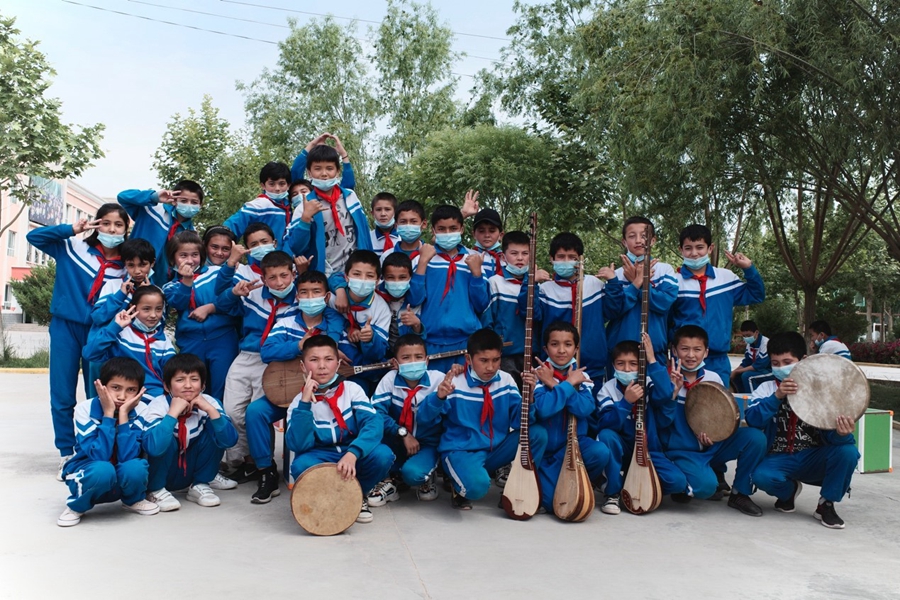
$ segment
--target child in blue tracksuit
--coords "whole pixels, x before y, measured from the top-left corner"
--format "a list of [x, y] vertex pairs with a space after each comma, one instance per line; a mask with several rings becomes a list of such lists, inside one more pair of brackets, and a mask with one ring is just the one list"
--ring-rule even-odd
[[160, 288], [170, 279], [169, 267], [165, 253], [165, 245], [176, 233], [194, 230], [193, 218], [201, 209], [204, 193], [200, 185], [190, 180], [182, 180], [175, 185], [172, 190], [127, 190], [120, 193], [117, 200], [135, 222], [131, 237], [145, 239], [150, 242], [156, 252], [156, 265], [152, 282]]
[[669, 321], [671, 332], [685, 325], [696, 325], [704, 329], [709, 335], [709, 355], [705, 361], [707, 369], [716, 372], [723, 381], [730, 381], [731, 366], [727, 355], [731, 346], [734, 307], [760, 303], [765, 300], [765, 287], [760, 275], [749, 258], [740, 253], [725, 253], [728, 260], [743, 270], [746, 281], [741, 280], [729, 270], [711, 266], [709, 256], [713, 249], [711, 232], [706, 226], [694, 224], [683, 229], [680, 235], [680, 247], [683, 257], [683, 264], [678, 273], [678, 297], [672, 306]]
[[810, 337], [818, 354], [835, 354], [852, 361], [851, 354], [847, 346], [839, 340], [837, 336], [832, 335], [832, 331], [828, 322], [824, 320], [818, 320], [811, 323], [808, 328], [809, 337]]
[[379, 295], [386, 303], [390, 311], [391, 319], [388, 334], [388, 355], [392, 356], [397, 340], [404, 335], [412, 333], [425, 338], [425, 331], [420, 319], [421, 309], [421, 301], [417, 299], [411, 289], [413, 266], [409, 257], [403, 251], [390, 254], [382, 260], [382, 276], [383, 280], [376, 290]]
[[[442, 205], [435, 209], [430, 219], [435, 237], [435, 246], [424, 244], [420, 250], [419, 260], [411, 285], [410, 293], [417, 299], [422, 298], [422, 309], [420, 317], [427, 334], [428, 353], [433, 354], [464, 349], [470, 336], [481, 327], [480, 316], [487, 308], [490, 300], [487, 281], [482, 272], [482, 256], [462, 246], [463, 218], [459, 208], [449, 205]], [[431, 361], [432, 369], [447, 372], [452, 364], [462, 363], [462, 357]]]
[[835, 430], [818, 429], [800, 419], [791, 408], [786, 396], [799, 392], [799, 384], [790, 377], [790, 372], [806, 354], [806, 342], [799, 333], [790, 332], [773, 335], [769, 342], [769, 351], [775, 381], [765, 382], [755, 390], [746, 412], [746, 421], [750, 427], [762, 430], [765, 434], [768, 452], [751, 475], [754, 485], [776, 498], [775, 509], [781, 512], [794, 512], [795, 500], [802, 488], [802, 483], [822, 487], [814, 516], [826, 527], [840, 529], [845, 527], [844, 521], [836, 514], [834, 504], [841, 501], [849, 490], [852, 476], [860, 456], [855, 444], [853, 417], [839, 416], [835, 423]]
[[409, 257], [412, 262], [413, 270], [417, 265], [417, 258], [423, 243], [421, 239], [426, 223], [426, 214], [422, 204], [414, 200], [407, 200], [400, 203], [396, 209], [396, 229], [399, 242], [395, 243], [392, 249], [383, 251], [381, 255], [382, 265], [391, 253], [402, 253]]
[[220, 500], [209, 485], [216, 477], [225, 450], [237, 443], [237, 432], [218, 399], [202, 393], [207, 381], [207, 372], [204, 362], [197, 356], [190, 354], [179, 354], [167, 363], [163, 375], [165, 393], [153, 399], [144, 411], [138, 416], [137, 424], [143, 431], [142, 446], [148, 457], [149, 466], [148, 499], [158, 504], [161, 511], [166, 512], [179, 509], [181, 503], [168, 491], [188, 488], [187, 499], [204, 507], [219, 506]]
[[525, 311], [520, 309], [518, 299], [524, 279], [528, 272], [530, 256], [530, 237], [521, 231], [510, 231], [503, 236], [502, 249], [504, 256], [503, 265], [497, 273], [488, 279], [490, 294], [489, 306], [482, 316], [483, 325], [496, 331], [509, 346], [504, 346], [501, 364], [501, 369], [511, 374], [521, 389], [521, 375], [525, 368], [524, 361]]
[[175, 331], [175, 339], [180, 351], [198, 356], [205, 362], [209, 376], [208, 393], [215, 398], [222, 398], [228, 370], [238, 353], [238, 338], [235, 316], [218, 313], [215, 306], [215, 286], [220, 267], [208, 266], [206, 249], [200, 237], [195, 232], [187, 231], [177, 234], [167, 245], [167, 257], [176, 275], [163, 289], [168, 306], [176, 311], [178, 316]]
[[[260, 263], [267, 254], [275, 251], [275, 237], [270, 227], [264, 223], [257, 222], [248, 225], [243, 235], [244, 246], [236, 243], [231, 246], [230, 254], [220, 268], [217, 275], [214, 291], [217, 296], [228, 290], [241, 281], [253, 282], [262, 279], [263, 275]], [[244, 257], [248, 260], [245, 264], [241, 261]]]
[[292, 203], [288, 196], [291, 173], [287, 165], [279, 162], [269, 162], [260, 170], [259, 179], [261, 191], [256, 198], [242, 205], [240, 209], [226, 220], [223, 225], [231, 230], [237, 238], [243, 236], [248, 226], [253, 223], [265, 223], [272, 230], [276, 248], [286, 250], [283, 244], [287, 228], [291, 221], [293, 210]]
[[[535, 325], [535, 334], [539, 340], [540, 324], [561, 321], [575, 323], [576, 302], [578, 289], [578, 264], [583, 258], [584, 248], [582, 240], [575, 234], [563, 231], [551, 240], [550, 254], [555, 274], [553, 279], [549, 281], [549, 274], [539, 269], [536, 274], [537, 289], [533, 310]], [[583, 284], [581, 337], [582, 341], [582, 363], [591, 379], [598, 382], [605, 381], [608, 352], [604, 324], [611, 315], [617, 313], [622, 296], [621, 285], [611, 267], [605, 267], [597, 274], [608, 281], [604, 284], [598, 277], [585, 274]], [[518, 298], [520, 312], [524, 313], [527, 306], [527, 285], [523, 285]]]
[[[329, 296], [327, 280], [323, 273], [316, 271], [305, 271], [298, 277], [296, 285], [298, 313], [291, 317], [282, 318], [272, 329], [260, 350], [260, 358], [265, 363], [290, 361], [301, 356], [303, 345], [307, 339], [323, 334], [329, 336], [336, 342], [340, 340], [345, 320], [335, 311], [326, 305]], [[277, 469], [272, 460], [272, 435], [271, 424], [287, 417], [286, 406], [276, 406], [266, 398], [262, 397], [250, 403], [246, 411], [246, 430], [250, 455], [260, 472], [257, 491], [252, 495], [251, 502], [255, 504], [264, 504], [280, 494]]]
[[674, 355], [677, 360], [673, 369], [674, 391], [673, 398], [675, 407], [673, 420], [669, 425], [660, 429], [659, 433], [666, 456], [684, 473], [690, 489], [687, 496], [681, 496], [679, 500], [688, 501], [693, 497], [704, 499], [713, 497], [719, 489], [718, 471], [729, 461], [736, 460], [737, 464], [728, 505], [749, 516], [762, 516], [762, 511], [750, 498], [753, 492], [751, 475], [765, 453], [765, 440], [759, 431], [749, 428], [739, 428], [727, 439], [713, 443], [705, 432], [695, 433], [688, 424], [685, 409], [685, 402], [689, 389], [701, 381], [723, 384], [718, 374], [711, 370], [704, 370], [704, 358], [707, 353], [708, 336], [706, 332], [698, 326], [688, 325], [677, 330], [673, 338]]
[[501, 250], [501, 239], [503, 235], [503, 222], [498, 212], [492, 209], [482, 209], [474, 215], [472, 235], [475, 240], [474, 250], [482, 254], [483, 260], [483, 270], [485, 277], [489, 279], [502, 271], [503, 257]]
[[534, 388], [534, 398], [536, 423], [546, 430], [548, 438], [547, 447], [542, 460], [538, 465], [542, 507], [551, 513], [553, 508], [553, 499], [567, 449], [569, 416], [575, 417], [577, 421], [577, 438], [584, 464], [591, 480], [600, 478], [609, 461], [609, 447], [588, 435], [588, 420], [597, 408], [593, 383], [575, 363], [575, 356], [578, 350], [580, 338], [576, 328], [568, 322], [554, 322], [544, 329], [544, 345], [548, 358], [547, 363], [524, 375], [524, 379], [539, 379]]
[[395, 458], [389, 447], [381, 443], [383, 431], [382, 419], [361, 387], [351, 381], [346, 381], [336, 373], [339, 362], [337, 345], [330, 336], [320, 335], [307, 339], [303, 349], [303, 361], [308, 377], [302, 393], [296, 397], [288, 409], [288, 418], [285, 438], [288, 448], [296, 454], [291, 466], [291, 474], [296, 480], [308, 468], [325, 462], [337, 463], [337, 469], [346, 480], [357, 476], [362, 489], [361, 509], [357, 522], [370, 522], [373, 518], [366, 501], [367, 495], [388, 473]]
[[[626, 254], [622, 256], [623, 266], [615, 270], [615, 274], [620, 286], [610, 286], [607, 296], [621, 290], [621, 302], [615, 302], [615, 309], [610, 311], [606, 331], [608, 347], [613, 347], [621, 341], [639, 339], [641, 328], [641, 287], [643, 279], [644, 258], [647, 254], [644, 231], [649, 228], [650, 243], [655, 244], [654, 228], [651, 221], [643, 217], [629, 217], [622, 227], [622, 242], [626, 249]], [[655, 354], [663, 357], [667, 356], [668, 333], [667, 329], [669, 312], [678, 294], [678, 283], [674, 269], [668, 263], [658, 262], [651, 267], [651, 279], [649, 291], [649, 305], [648, 332], [652, 340]]]
[[[491, 473], [513, 461], [518, 446], [522, 412], [522, 398], [511, 376], [500, 369], [503, 340], [494, 332], [486, 328], [477, 331], [470, 336], [467, 345], [468, 367], [453, 365], [434, 393], [428, 395], [420, 405], [416, 416], [421, 427], [442, 424], [443, 430], [438, 447], [443, 468], [452, 481], [452, 507], [468, 511], [472, 507], [471, 500], [478, 500], [486, 495], [491, 483]], [[539, 425], [532, 423], [529, 427], [530, 448], [534, 464], [541, 464], [547, 443], [547, 431]], [[531, 422], [535, 418], [531, 404], [527, 417]]]
[[611, 351], [615, 377], [604, 384], [597, 394], [598, 410], [595, 414], [589, 427], [591, 432], [599, 430], [597, 439], [609, 448], [610, 458], [605, 472], [607, 480], [605, 488], [606, 500], [601, 509], [603, 513], [616, 515], [620, 513], [620, 496], [623, 485], [622, 469], [633, 453], [635, 438], [635, 426], [636, 402], [643, 397], [647, 398], [645, 408], [645, 430], [649, 454], [660, 481], [663, 494], [683, 494], [689, 489], [686, 477], [663, 453], [659, 437], [659, 431], [670, 425], [674, 417], [673, 386], [665, 367], [656, 362], [649, 335], [645, 335], [643, 342], [646, 354], [648, 383], [646, 391], [637, 381], [640, 349], [636, 341], [620, 341]]
[[[63, 464], [73, 453], [76, 441], [73, 424], [80, 363], [86, 375], [89, 371], [89, 362], [81, 362], [82, 350], [87, 342], [91, 327], [90, 308], [96, 301], [105, 281], [122, 278], [124, 271], [118, 248], [127, 236], [129, 217], [120, 206], [111, 203], [100, 206], [95, 221], [82, 220], [72, 225], [61, 225], [36, 228], [25, 236], [30, 244], [54, 258], [56, 263], [56, 276], [50, 310], [52, 316], [50, 324], [50, 402], [55, 444], [61, 458], [57, 478], [61, 481]], [[93, 396], [88, 378], [83, 377], [86, 397]], [[86, 239], [72, 237], [88, 230], [94, 230]]]
[[375, 226], [370, 232], [373, 251], [380, 257], [387, 251], [391, 250], [401, 241], [396, 229], [396, 220], [395, 216], [398, 204], [397, 198], [393, 194], [382, 192], [375, 195], [372, 201], [372, 210]]
[[[393, 451], [397, 458], [392, 469], [408, 486], [417, 487], [417, 498], [422, 501], [430, 501], [437, 498], [438, 492], [434, 482], [434, 474], [438, 464], [439, 457], [437, 449], [441, 434], [440, 422], [422, 423], [417, 417], [418, 409], [426, 397], [436, 391], [445, 374], [428, 368], [428, 363], [425, 342], [417, 334], [405, 334], [399, 338], [394, 348], [395, 359], [399, 369], [388, 372], [379, 383], [372, 401], [376, 409], [382, 417], [384, 425], [384, 441]], [[399, 492], [389, 477], [377, 485], [368, 497], [369, 506], [380, 506], [399, 498]]]
[[744, 357], [739, 367], [732, 371], [732, 384], [739, 393], [752, 393], [750, 377], [756, 378], [757, 385], [763, 381], [766, 376], [771, 374], [771, 367], [767, 347], [769, 339], [761, 334], [755, 322], [751, 320], [742, 321], [739, 329], [741, 337], [746, 345]]
[[75, 415], [76, 443], [75, 455], [65, 464], [63, 474], [70, 493], [66, 508], [57, 521], [59, 526], [66, 527], [77, 525], [83, 514], [98, 504], [121, 500], [123, 508], [141, 515], [152, 515], [159, 512], [159, 506], [145, 499], [148, 477], [148, 462], [140, 457], [141, 443], [141, 431], [132, 425], [137, 417], [136, 409], [141, 403], [144, 374], [140, 364], [129, 358], [117, 357], [109, 360], [101, 367], [99, 380], [95, 381], [97, 396], [79, 404]]

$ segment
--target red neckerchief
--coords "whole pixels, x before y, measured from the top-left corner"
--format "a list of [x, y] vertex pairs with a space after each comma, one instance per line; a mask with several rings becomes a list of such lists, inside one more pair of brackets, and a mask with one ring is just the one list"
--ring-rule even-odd
[[341, 410], [338, 405], [338, 401], [344, 392], [344, 382], [342, 381], [338, 386], [333, 396], [329, 397], [325, 394], [314, 396], [317, 401], [323, 401], [327, 403], [330, 408], [341, 433], [339, 438], [343, 438], [343, 431], [350, 431], [343, 417]]
[[694, 274], [691, 278], [699, 281], [700, 291], [699, 299], [701, 307], [704, 313], [706, 312], [706, 294], [708, 275], [704, 274], [702, 275], [698, 275]]
[[452, 287], [454, 286], [457, 267], [456, 263], [462, 260], [464, 256], [463, 254], [459, 253], [455, 256], [451, 258], [446, 252], [441, 252], [436, 255], [440, 257], [447, 261], [448, 261], [448, 273], [442, 297], [442, 302]]
[[494, 258], [495, 264], [495, 272], [499, 272], [502, 268], [501, 261], [501, 255], [496, 251], [479, 247], [478, 250], [484, 254], [487, 254]]
[[252, 272], [253, 272], [258, 275], [262, 278], [263, 276], [263, 272], [259, 264], [257, 263], [250, 263], [249, 266]]
[[572, 323], [574, 326], [576, 319], [576, 315], [577, 311], [576, 307], [578, 282], [564, 279], [555, 279], [554, 282], [564, 287], [568, 287], [571, 289]]
[[342, 196], [342, 192], [340, 186], [334, 186], [330, 191], [326, 192], [317, 188], [314, 191], [317, 197], [330, 205], [332, 215], [337, 231], [342, 235], [346, 237], [346, 233], [339, 217], [339, 213], [337, 207], [337, 202]]
[[414, 414], [412, 408], [412, 401], [419, 390], [423, 389], [421, 385], [417, 385], [413, 388], [409, 389], [405, 397], [399, 420], [399, 425], [406, 428], [411, 433], [413, 429], [414, 419]]
[[270, 306], [270, 310], [265, 327], [261, 336], [260, 347], [263, 345], [276, 320], [278, 308], [283, 305], [287, 306], [290, 304], [279, 299], [268, 298], [267, 300]]
[[392, 229], [390, 229], [386, 232], [376, 225], [376, 239], [379, 233], [384, 240], [382, 252], [387, 251], [393, 249], [394, 243], [391, 237], [391, 233]]
[[683, 384], [686, 391], [688, 391], [703, 380], [706, 374], [698, 375], [698, 376], [693, 382], [689, 382], [686, 380], [684, 380]]
[[162, 379], [161, 375], [156, 370], [153, 364], [152, 358], [151, 345], [155, 337], [153, 334], [146, 334], [132, 325], [130, 327], [137, 336], [140, 339], [144, 342], [145, 348], [145, 359], [146, 365], [150, 372], [155, 375], [158, 379]]
[[492, 420], [494, 415], [494, 408], [491, 394], [489, 390], [490, 384], [479, 385], [475, 386], [482, 389], [483, 393], [483, 403], [481, 415], [481, 433], [485, 434], [484, 429], [483, 428], [486, 421], [488, 424], [489, 432], [485, 435], [489, 435], [490, 441], [490, 447], [492, 450], [493, 437], [494, 433]]
[[350, 328], [350, 333], [357, 330], [361, 329], [356, 317], [353, 313], [361, 312], [367, 310], [370, 306], [351, 304], [349, 307], [350, 315], [349, 313], [348, 317]]
[[122, 268], [120, 256], [107, 259], [100, 253], [96, 257], [100, 265], [89, 292], [88, 297], [88, 302], [93, 305], [98, 294], [103, 287], [106, 271], [108, 267]]
[[285, 216], [285, 227], [288, 227], [291, 221], [292, 215], [292, 207], [280, 204], [276, 201], [268, 197], [265, 193], [261, 193], [257, 198], [262, 198], [267, 200], [271, 202], [275, 207], [280, 209], [284, 212]]
[[191, 286], [191, 290], [189, 302], [189, 308], [192, 310], [197, 308], [195, 294], [195, 284], [196, 280], [202, 273], [193, 273], [193, 277], [194, 285]]
[[552, 374], [554, 378], [561, 382], [565, 381], [567, 379], [567, 375], [554, 367], [552, 363], [548, 360], [545, 364], [552, 370]]

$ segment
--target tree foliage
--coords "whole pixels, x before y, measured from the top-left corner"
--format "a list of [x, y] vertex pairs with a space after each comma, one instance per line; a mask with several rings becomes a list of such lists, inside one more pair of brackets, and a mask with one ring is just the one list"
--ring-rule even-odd
[[40, 325], [49, 325], [51, 317], [50, 307], [56, 275], [55, 262], [51, 262], [44, 266], [38, 265], [31, 268], [30, 274], [20, 280], [11, 280], [10, 285], [18, 303], [25, 313]]

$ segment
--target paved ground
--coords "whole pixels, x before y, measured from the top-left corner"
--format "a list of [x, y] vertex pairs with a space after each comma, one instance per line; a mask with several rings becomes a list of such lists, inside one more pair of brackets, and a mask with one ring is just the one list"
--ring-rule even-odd
[[[696, 502], [682, 507], [666, 501], [658, 511], [642, 517], [624, 514], [612, 518], [597, 511], [583, 524], [567, 524], [542, 514], [527, 522], [509, 521], [497, 507], [497, 489], [468, 514], [452, 510], [444, 494], [434, 503], [418, 503], [413, 495], [375, 511], [375, 520], [331, 539], [305, 535], [291, 518], [287, 493], [265, 506], [250, 505], [250, 484], [222, 494], [223, 506], [209, 509], [185, 502], [181, 511], [144, 518], [123, 512], [117, 505], [102, 506], [89, 513], [78, 527], [63, 530], [54, 524], [65, 503], [66, 489], [53, 478], [56, 463], [49, 426], [46, 375], [0, 374], [0, 477], [4, 489], [0, 501], [0, 598], [65, 598], [98, 600], [151, 593], [156, 597], [218, 597], [347, 598], [518, 598], [639, 597], [643, 599], [748, 598], [756, 599], [855, 598], [900, 598], [900, 477], [896, 474], [856, 475], [852, 495], [838, 506], [849, 527], [843, 531], [827, 530], [812, 518], [817, 493], [808, 487], [798, 499], [798, 512], [788, 515], [772, 511], [773, 498], [757, 494], [765, 516], [756, 519], [743, 516], [720, 502]], [[899, 438], [894, 445], [895, 464], [900, 458]]]

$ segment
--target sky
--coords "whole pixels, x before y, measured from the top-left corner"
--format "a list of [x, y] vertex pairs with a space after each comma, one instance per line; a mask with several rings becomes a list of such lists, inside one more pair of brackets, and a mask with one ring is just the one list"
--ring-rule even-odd
[[[82, 125], [101, 123], [106, 125], [102, 147], [106, 156], [84, 173], [77, 183], [106, 199], [127, 188], [155, 188], [156, 182], [151, 159], [173, 114], [199, 107], [204, 93], [212, 96], [214, 104], [235, 129], [243, 124], [243, 96], [235, 90], [235, 81], [252, 82], [264, 67], [275, 68], [278, 55], [276, 43], [287, 35], [287, 17], [295, 17], [300, 25], [320, 17], [288, 11], [304, 11], [357, 19], [357, 37], [371, 37], [368, 28], [376, 25], [361, 20], [380, 21], [386, 11], [386, 2], [375, 0], [345, 0], [337, 4], [297, 0], [4, 0], [0, 14], [14, 17], [23, 38], [37, 41], [56, 72], [49, 94], [62, 100], [64, 121]], [[471, 75], [494, 64], [485, 58], [499, 59], [504, 40], [506, 29], [516, 21], [511, 0], [432, 0], [443, 21], [455, 31], [454, 50], [467, 53], [454, 67], [455, 74]], [[226, 36], [109, 12], [113, 11], [232, 34]], [[461, 76], [457, 86], [460, 99], [466, 101], [473, 79]], [[252, 23], [235, 19], [259, 21], [267, 24]], [[364, 51], [371, 51], [371, 45], [363, 44]], [[285, 9], [264, 8], [252, 4]]]

